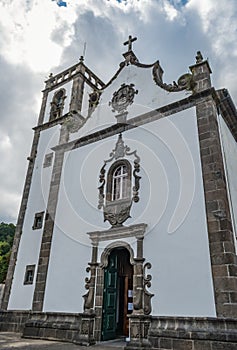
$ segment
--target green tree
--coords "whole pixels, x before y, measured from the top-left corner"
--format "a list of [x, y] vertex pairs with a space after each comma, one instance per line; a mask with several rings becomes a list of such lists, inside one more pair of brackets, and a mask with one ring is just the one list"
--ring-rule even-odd
[[15, 225], [11, 223], [9, 224], [1, 222], [0, 227], [0, 283], [3, 283], [5, 280], [7, 272], [9, 261], [10, 259], [11, 249], [13, 242], [15, 230]]

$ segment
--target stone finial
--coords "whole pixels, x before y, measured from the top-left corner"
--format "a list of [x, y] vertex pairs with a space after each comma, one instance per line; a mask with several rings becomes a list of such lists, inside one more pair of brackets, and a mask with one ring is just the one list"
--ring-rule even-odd
[[53, 73], [51, 72], [49, 75], [49, 79], [53, 77]]
[[83, 63], [84, 59], [84, 56], [80, 56], [79, 62], [82, 63]]
[[203, 57], [200, 51], [197, 51], [196, 60], [196, 62], [197, 64], [202, 62], [203, 61]]

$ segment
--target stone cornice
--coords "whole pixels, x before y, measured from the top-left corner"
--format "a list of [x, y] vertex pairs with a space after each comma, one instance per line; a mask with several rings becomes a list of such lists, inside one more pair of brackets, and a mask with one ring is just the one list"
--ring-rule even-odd
[[222, 89], [217, 91], [218, 101], [218, 106], [220, 110], [222, 116], [236, 141], [237, 141], [237, 111], [235, 106], [231, 98], [227, 89]]
[[140, 223], [142, 224], [138, 224], [129, 226], [124, 226], [108, 229], [109, 230], [97, 231], [89, 232], [87, 233], [94, 244], [99, 242], [101, 241], [105, 241], [119, 239], [130, 237], [135, 237], [138, 239], [142, 239], [144, 236], [147, 225], [148, 224]]
[[45, 82], [46, 86], [43, 92], [47, 90], [49, 91], [54, 89], [58, 87], [63, 84], [64, 84], [73, 79], [79, 75], [82, 75], [91, 87], [95, 88], [99, 88], [101, 89], [105, 85], [103, 81], [86, 66], [83, 62], [80, 62], [57, 74], [55, 76], [51, 75], [50, 76]]
[[65, 118], [66, 119], [68, 117], [68, 113], [66, 114], [61, 117], [51, 121], [45, 123], [40, 125], [38, 125], [32, 128], [35, 131], [40, 131], [56, 126], [54, 125], [62, 124]]
[[201, 102], [207, 98], [211, 96], [216, 101], [216, 93], [214, 88], [211, 88], [204, 91], [191, 95], [186, 98], [162, 107], [140, 115], [136, 117], [129, 119], [126, 124], [114, 124], [109, 127], [88, 135], [64, 144], [58, 145], [52, 148], [53, 151], [62, 151], [66, 152], [83, 146], [112, 136], [125, 131], [154, 121], [171, 115], [177, 113], [181, 111], [195, 106], [199, 102]]

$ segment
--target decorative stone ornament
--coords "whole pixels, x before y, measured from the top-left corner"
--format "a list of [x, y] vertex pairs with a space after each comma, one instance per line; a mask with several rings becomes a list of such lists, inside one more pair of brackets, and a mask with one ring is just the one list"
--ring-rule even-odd
[[70, 111], [64, 121], [64, 125], [65, 125], [68, 131], [68, 132], [73, 133], [77, 132], [84, 124], [85, 122], [85, 118], [82, 116], [76, 111]]
[[153, 78], [156, 84], [163, 89], [169, 92], [178, 92], [184, 90], [192, 91], [194, 88], [196, 84], [193, 79], [193, 75], [188, 73], [183, 75], [178, 79], [177, 84], [174, 80], [173, 84], [167, 84], [163, 82], [163, 74], [164, 72], [159, 63], [159, 61], [157, 61], [154, 65], [152, 70]]
[[200, 51], [197, 51], [196, 60], [196, 64], [202, 63], [203, 61], [203, 57]]
[[112, 100], [109, 103], [109, 105], [112, 105], [112, 111], [115, 112], [123, 113], [126, 111], [127, 107], [133, 103], [134, 97], [138, 92], [139, 91], [134, 89], [134, 84], [127, 85], [123, 83], [118, 91], [114, 92]]
[[[104, 164], [100, 171], [99, 182], [102, 184], [98, 187], [99, 191], [99, 196], [98, 209], [103, 208], [104, 214], [104, 221], [109, 221], [112, 227], [121, 226], [130, 216], [131, 207], [133, 202], [138, 202], [139, 200], [140, 177], [138, 174], [140, 171], [140, 158], [137, 154], [137, 151], [130, 151], [130, 148], [123, 143], [122, 134], [119, 134], [115, 148], [110, 154], [110, 158], [104, 161]], [[116, 170], [120, 171], [118, 183], [116, 181], [116, 176], [114, 176], [115, 169]], [[130, 163], [125, 157], [134, 157], [133, 166]], [[106, 177], [106, 166], [113, 161], [110, 167]], [[124, 174], [122, 174], [121, 170], [125, 170]], [[119, 192], [121, 188], [121, 193], [115, 193], [115, 191]], [[124, 181], [123, 185], [120, 184]]]
[[99, 92], [94, 90], [90, 95], [89, 93], [89, 106], [90, 110], [91, 108], [95, 108], [98, 105], [100, 97], [100, 93]]

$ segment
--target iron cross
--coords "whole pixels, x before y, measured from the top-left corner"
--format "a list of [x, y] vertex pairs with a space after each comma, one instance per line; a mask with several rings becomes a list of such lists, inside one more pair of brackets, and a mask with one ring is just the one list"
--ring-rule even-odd
[[132, 37], [133, 36], [129, 35], [128, 41], [124, 42], [124, 45], [128, 45], [128, 51], [131, 51], [132, 49], [132, 42], [136, 41], [137, 39], [137, 37], [132, 38]]

